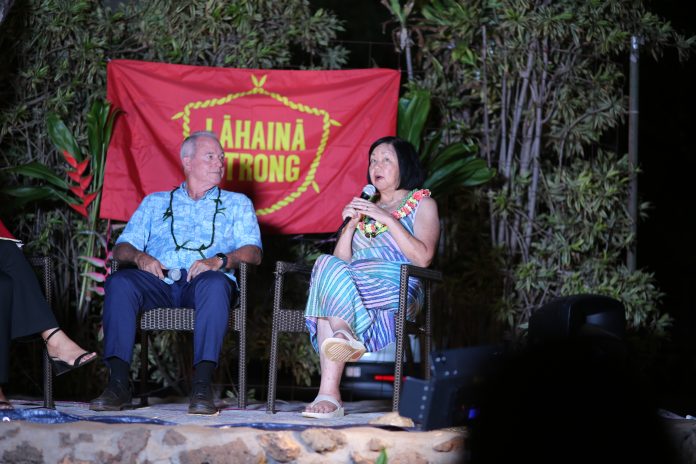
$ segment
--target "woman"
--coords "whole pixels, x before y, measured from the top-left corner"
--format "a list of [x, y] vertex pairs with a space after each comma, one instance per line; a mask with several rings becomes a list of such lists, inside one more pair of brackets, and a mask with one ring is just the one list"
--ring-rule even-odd
[[[319, 394], [303, 413], [305, 417], [322, 418], [341, 417], [344, 413], [340, 397], [339, 386], [345, 362], [358, 360], [365, 351], [377, 351], [395, 341], [394, 314], [398, 307], [400, 264], [408, 263], [427, 268], [433, 259], [440, 231], [437, 207], [428, 190], [420, 190], [425, 176], [414, 148], [410, 143], [396, 137], [384, 137], [373, 143], [369, 151], [368, 181], [376, 187], [377, 194], [369, 200], [355, 197], [343, 209], [342, 216], [351, 218], [339, 236], [333, 255], [323, 255], [318, 258], [313, 269], [309, 296], [305, 314], [312, 344], [320, 353], [321, 377]], [[409, 303], [406, 318], [413, 319], [422, 305], [423, 291], [417, 279], [410, 279], [409, 284]]]
[[[11, 340], [40, 333], [52, 362], [56, 375], [62, 374], [96, 359], [96, 353], [85, 351], [67, 336], [58, 326], [55, 316], [44, 297], [32, 268], [15, 242], [10, 240], [0, 239], [0, 332], [0, 404], [0, 410], [12, 409], [12, 405], [5, 396], [1, 386], [9, 381], [9, 352]], [[0, 238], [12, 238], [3, 225], [0, 220]]]

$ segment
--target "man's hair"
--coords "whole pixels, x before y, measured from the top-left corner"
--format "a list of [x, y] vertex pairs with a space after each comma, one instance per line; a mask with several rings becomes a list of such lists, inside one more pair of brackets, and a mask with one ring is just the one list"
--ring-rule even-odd
[[[381, 144], [387, 144], [393, 147], [398, 159], [399, 171], [400, 176], [398, 189], [410, 190], [421, 187], [425, 179], [425, 173], [415, 149], [411, 143], [398, 137], [390, 136], [386, 136], [375, 141], [371, 146], [368, 152], [368, 157], [372, 155], [373, 151]], [[368, 162], [367, 183], [372, 183], [369, 172], [369, 164]]]
[[197, 141], [200, 138], [209, 138], [214, 140], [219, 143], [219, 141], [216, 134], [210, 131], [198, 131], [193, 133], [188, 137], [184, 141], [181, 146], [180, 152], [180, 156], [182, 159], [186, 157], [192, 157], [195, 153]]

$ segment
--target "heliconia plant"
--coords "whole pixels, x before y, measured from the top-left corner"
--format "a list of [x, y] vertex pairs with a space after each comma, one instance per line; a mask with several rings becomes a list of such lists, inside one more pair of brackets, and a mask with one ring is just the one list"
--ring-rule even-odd
[[[57, 114], [49, 114], [47, 118], [47, 130], [50, 140], [62, 155], [67, 164], [65, 174], [67, 180], [44, 165], [33, 162], [7, 169], [11, 172], [45, 181], [45, 185], [4, 188], [3, 192], [16, 198], [19, 203], [43, 199], [52, 199], [64, 201], [71, 208], [86, 219], [88, 225], [79, 233], [87, 236], [84, 252], [80, 257], [82, 264], [80, 291], [77, 303], [77, 312], [81, 319], [86, 315], [88, 302], [92, 293], [103, 295], [103, 288], [98, 284], [103, 283], [108, 273], [106, 259], [94, 256], [97, 237], [102, 243], [102, 247], [107, 259], [109, 253], [108, 242], [98, 231], [98, 213], [100, 205], [106, 155], [116, 118], [121, 111], [117, 109], [112, 109], [110, 103], [102, 100], [94, 100], [87, 115], [87, 154], [83, 153], [73, 134]], [[107, 225], [107, 235], [110, 235], [111, 226], [110, 221]], [[97, 271], [104, 268], [104, 272]]]

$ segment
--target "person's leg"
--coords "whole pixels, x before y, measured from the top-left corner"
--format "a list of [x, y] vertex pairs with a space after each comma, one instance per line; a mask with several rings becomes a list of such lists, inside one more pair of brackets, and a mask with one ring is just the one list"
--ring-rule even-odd
[[[345, 364], [345, 362], [336, 362], [328, 359], [319, 349], [321, 372], [319, 395], [326, 395], [335, 399], [341, 404], [341, 397], [339, 388], [340, 382]], [[327, 318], [317, 318], [317, 342], [320, 347], [325, 339], [333, 335], [334, 329]], [[304, 410], [308, 412], [327, 413], [336, 410], [336, 406], [328, 401], [320, 401], [312, 405], [308, 405]], [[341, 327], [337, 325], [336, 330]]]
[[195, 311], [194, 350], [194, 376], [192, 390], [188, 412], [192, 414], [214, 414], [218, 412], [215, 406], [211, 383], [214, 370], [217, 365], [228, 323], [231, 299], [233, 295], [232, 282], [222, 273], [214, 271], [208, 271], [199, 275], [183, 287], [181, 295], [181, 305], [187, 307], [194, 307]]
[[80, 363], [88, 362], [96, 357], [96, 353], [88, 353], [61, 331], [55, 332], [58, 327], [56, 319], [43, 293], [32, 267], [20, 249], [13, 243], [5, 241], [0, 241], [0, 270], [10, 281], [5, 283], [1, 293], [6, 312], [3, 316], [10, 319], [4, 320], [3, 326], [8, 332], [1, 335], [8, 340], [20, 338], [40, 333], [45, 342], [51, 334], [55, 334], [47, 341], [47, 348], [50, 356], [70, 366], [81, 356]]
[[104, 348], [104, 359], [116, 357], [130, 364], [135, 340], [137, 320], [138, 316], [141, 311], [161, 306], [172, 306], [173, 303], [169, 286], [152, 274], [136, 269], [123, 269], [109, 276], [105, 283], [105, 297], [103, 311]]
[[195, 307], [194, 354], [194, 365], [204, 361], [210, 361], [217, 364], [222, 345], [227, 328], [230, 308], [230, 303], [233, 296], [232, 281], [221, 272], [213, 271], [206, 271], [195, 278], [183, 288], [181, 296], [181, 304], [186, 307]]
[[0, 384], [6, 384], [9, 380], [9, 357], [11, 337], [10, 325], [11, 321], [12, 291], [12, 281], [9, 275], [4, 272], [0, 271]]
[[130, 407], [131, 395], [129, 380], [129, 370], [135, 338], [138, 313], [159, 306], [172, 306], [173, 303], [169, 286], [152, 274], [135, 269], [123, 269], [109, 276], [105, 283], [105, 297], [103, 313], [104, 347], [104, 358], [109, 370], [109, 381], [103, 393], [90, 403], [90, 409], [98, 411], [113, 411]]
[[24, 254], [14, 243], [0, 240], [0, 270], [10, 277], [12, 286], [11, 321], [10, 329], [11, 339], [15, 339], [37, 334], [51, 328], [59, 327], [53, 312], [45, 298], [34, 271]]
[[57, 327], [42, 331], [41, 336], [45, 342], [49, 355], [52, 359], [60, 361], [70, 366], [83, 365], [90, 361], [94, 360], [97, 356], [96, 352], [88, 352], [79, 346], [62, 331]]

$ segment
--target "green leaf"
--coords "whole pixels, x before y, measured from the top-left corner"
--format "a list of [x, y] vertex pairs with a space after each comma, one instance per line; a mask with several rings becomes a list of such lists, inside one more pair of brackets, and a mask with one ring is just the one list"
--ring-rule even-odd
[[65, 180], [57, 175], [49, 168], [47, 166], [37, 162], [33, 162], [14, 167], [8, 168], [7, 171], [25, 176], [44, 180], [65, 191], [67, 191], [69, 187]]
[[50, 113], [47, 117], [47, 128], [49, 137], [56, 148], [61, 152], [66, 151], [75, 158], [78, 162], [83, 160], [83, 155], [74, 137], [70, 131], [65, 125], [63, 121], [54, 113]]
[[431, 99], [429, 91], [423, 90], [411, 91], [408, 97], [401, 98], [399, 102], [399, 109], [397, 127], [397, 134], [402, 138], [412, 143], [418, 152], [419, 151], [423, 132], [430, 110]]
[[20, 205], [30, 202], [42, 200], [61, 200], [68, 204], [74, 204], [78, 202], [66, 194], [50, 186], [30, 187], [26, 187], [8, 187], [0, 190], [4, 194], [15, 198], [14, 203]]

